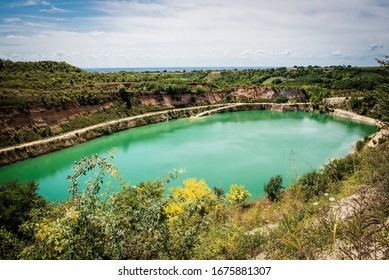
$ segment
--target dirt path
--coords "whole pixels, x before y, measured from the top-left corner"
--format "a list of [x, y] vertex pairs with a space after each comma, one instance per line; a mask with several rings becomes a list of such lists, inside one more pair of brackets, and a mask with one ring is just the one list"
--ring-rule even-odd
[[[227, 106], [223, 106], [212, 110], [209, 110], [198, 114], [194, 117], [202, 117], [208, 115], [213, 114], [217, 112], [225, 109], [239, 106], [247, 104], [245, 103], [235, 103], [233, 104], [228, 104]], [[225, 105], [227, 104], [222, 104]]]

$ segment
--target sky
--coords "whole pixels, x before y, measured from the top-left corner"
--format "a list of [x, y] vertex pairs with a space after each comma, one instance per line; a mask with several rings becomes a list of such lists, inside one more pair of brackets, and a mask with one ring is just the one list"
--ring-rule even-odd
[[2, 0], [0, 4], [0, 58], [16, 61], [39, 61], [44, 60], [65, 61], [73, 65], [85, 68], [102, 67], [172, 67], [245, 66], [249, 67], [274, 66], [342, 65], [363, 66], [377, 66], [376, 58], [382, 58], [389, 53], [389, 0], [221, 0], [45, 0]]

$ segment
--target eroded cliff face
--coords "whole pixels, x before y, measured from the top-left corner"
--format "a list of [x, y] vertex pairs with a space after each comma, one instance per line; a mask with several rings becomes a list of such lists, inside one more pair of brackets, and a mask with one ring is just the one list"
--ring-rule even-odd
[[[2, 132], [8, 134], [10, 138], [11, 135], [21, 129], [33, 129], [47, 128], [54, 134], [61, 133], [58, 126], [62, 123], [81, 116], [87, 116], [94, 113], [107, 111], [110, 115], [109, 109], [115, 109], [114, 107], [123, 102], [112, 96], [97, 104], [81, 104], [75, 100], [69, 100], [56, 105], [46, 105], [39, 103], [30, 103], [27, 101], [21, 106], [16, 107], [11, 104], [0, 103], [0, 127], [2, 127]], [[177, 96], [144, 94], [133, 97], [134, 101], [134, 106], [141, 109], [148, 106], [157, 106], [161, 109], [166, 109], [198, 105], [215, 104], [225, 102], [251, 102], [268, 100], [273, 101], [277, 98], [284, 98], [284, 100], [293, 100], [298, 102], [302, 102], [306, 100], [306, 95], [302, 92], [297, 90], [283, 89], [250, 88], [248, 89], [239, 89], [230, 93], [218, 93], [208, 92], [200, 94], [182, 94]]]
[[216, 93], [210, 92], [199, 94], [183, 94], [179, 96], [174, 96], [166, 95], [162, 96], [150, 95], [141, 95], [137, 97], [142, 105], [157, 105], [169, 107], [183, 106], [187, 106], [194, 103], [215, 104], [221, 102], [244, 102], [248, 100], [252, 102], [259, 101], [274, 101], [278, 98], [282, 98], [286, 101], [290, 101], [303, 102], [307, 100], [307, 96], [302, 90], [282, 89], [260, 88], [246, 88], [244, 89], [238, 89], [229, 93]]
[[239, 99], [241, 97], [260, 99], [267, 100], [274, 100], [278, 98], [282, 98], [286, 100], [293, 100], [297, 102], [302, 102], [306, 101], [307, 97], [305, 93], [300, 90], [284, 89], [278, 89], [258, 88], [250, 88], [246, 89], [239, 89], [233, 92], [232, 91], [232, 95]]
[[172, 107], [179, 107], [188, 106], [192, 104], [198, 103], [209, 104], [215, 104], [219, 102], [222, 102], [224, 98], [223, 94], [217, 93], [204, 93], [202, 94], [183, 94], [178, 96], [162, 95], [164, 96], [150, 95], [141, 95], [137, 97], [141, 105], [146, 106], [154, 105], [162, 106], [167, 108]]
[[56, 125], [63, 121], [76, 117], [76, 116], [88, 114], [101, 111], [112, 106], [112, 102], [96, 105], [81, 105], [76, 102], [67, 102], [67, 104], [59, 107], [47, 107], [37, 104], [32, 104], [23, 109], [17, 109], [11, 106], [2, 106], [2, 110], [0, 112], [0, 127], [18, 129], [25, 127], [45, 125], [51, 126]]

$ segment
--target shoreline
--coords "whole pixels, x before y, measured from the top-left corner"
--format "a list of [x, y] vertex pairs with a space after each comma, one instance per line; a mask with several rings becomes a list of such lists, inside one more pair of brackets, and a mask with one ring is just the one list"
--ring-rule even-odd
[[[266, 110], [284, 112], [309, 112], [324, 113], [332, 116], [368, 123], [379, 128], [384, 128], [384, 123], [372, 118], [363, 116], [347, 111], [338, 109], [318, 110], [313, 108], [312, 103], [229, 103], [190, 107], [153, 112], [119, 119], [106, 122], [76, 130], [52, 137], [21, 144], [16, 146], [5, 147], [0, 149], [0, 167], [20, 161], [46, 154], [77, 145], [102, 136], [129, 129], [151, 124], [190, 117], [201, 117], [218, 113], [257, 110]], [[372, 135], [373, 138], [378, 132]]]

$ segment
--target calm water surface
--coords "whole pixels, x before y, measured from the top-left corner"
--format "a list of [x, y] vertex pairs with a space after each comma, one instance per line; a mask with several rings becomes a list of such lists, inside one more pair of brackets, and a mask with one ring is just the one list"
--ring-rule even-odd
[[16, 178], [22, 181], [33, 179], [40, 185], [40, 193], [52, 201], [60, 201], [67, 198], [69, 182], [65, 178], [72, 173], [71, 168], [74, 162], [85, 156], [96, 154], [107, 155], [115, 146], [118, 150], [113, 161], [125, 179], [133, 184], [147, 180], [154, 180], [163, 176], [174, 169], [183, 168], [187, 171], [169, 186], [180, 186], [185, 178], [204, 178], [209, 187], [218, 186], [227, 191], [232, 184], [242, 184], [253, 194], [252, 198], [264, 196], [263, 185], [271, 176], [282, 174], [285, 185], [295, 178], [296, 174], [300, 175], [314, 168], [319, 168], [331, 159], [344, 156], [351, 152], [356, 141], [375, 132], [377, 128], [370, 125], [313, 113], [292, 112], [284, 113], [268, 111], [250, 111], [220, 114], [199, 118], [185, 119], [146, 126], [102, 137], [74, 147], [0, 168], [0, 183]]

